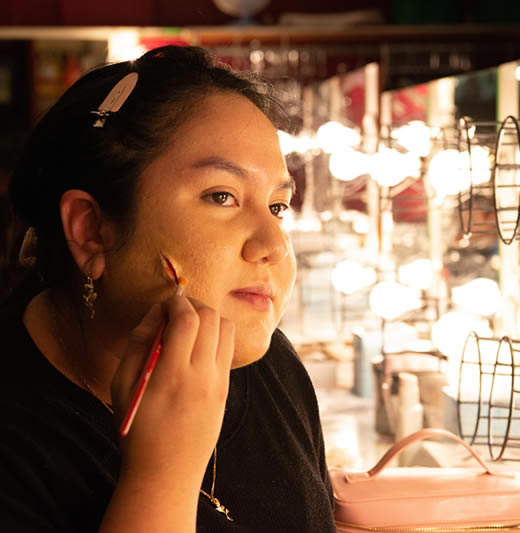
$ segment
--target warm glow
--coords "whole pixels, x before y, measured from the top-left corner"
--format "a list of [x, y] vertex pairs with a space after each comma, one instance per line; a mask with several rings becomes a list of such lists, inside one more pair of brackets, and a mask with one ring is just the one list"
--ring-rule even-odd
[[285, 231], [289, 232], [295, 229], [296, 225], [295, 221], [294, 212], [292, 209], [288, 209], [283, 213], [282, 218], [282, 225], [285, 230]]
[[294, 142], [294, 151], [298, 153], [302, 154], [306, 152], [314, 150], [316, 147], [315, 139], [311, 136], [306, 134], [301, 134], [293, 138]]
[[416, 156], [425, 157], [429, 155], [431, 147], [431, 129], [422, 121], [412, 121], [407, 124], [403, 125], [392, 132], [392, 137], [397, 140], [398, 143]]
[[335, 289], [345, 294], [351, 294], [363, 288], [371, 285], [375, 283], [377, 278], [375, 270], [373, 268], [365, 266], [357, 262], [349, 260], [345, 260], [337, 264], [331, 275], [331, 280]]
[[329, 168], [332, 174], [337, 178], [343, 181], [350, 181], [360, 176], [369, 172], [370, 168], [370, 157], [366, 154], [349, 148], [345, 148], [334, 152], [330, 155]]
[[286, 156], [292, 153], [298, 153], [302, 154], [309, 151], [316, 149], [316, 144], [314, 138], [304, 133], [294, 136], [281, 130], [277, 131], [281, 149], [283, 155]]
[[481, 336], [489, 337], [492, 333], [488, 321], [459, 311], [451, 311], [441, 316], [437, 322], [432, 326], [432, 342], [440, 351], [449, 357], [460, 359], [466, 339], [471, 332], [474, 331]]
[[322, 227], [322, 222], [318, 215], [311, 211], [307, 212], [302, 212], [299, 216], [294, 219], [294, 229], [299, 231], [306, 232], [317, 232], [321, 231]]
[[[428, 178], [437, 195], [443, 197], [457, 194], [461, 191], [469, 188], [470, 184], [470, 179], [469, 168], [463, 164], [462, 156], [457, 149], [448, 149], [436, 153], [431, 159], [428, 170]], [[466, 154], [466, 161], [468, 159]]]
[[425, 290], [429, 288], [432, 281], [433, 271], [431, 261], [427, 259], [418, 259], [408, 264], [400, 266], [398, 270], [398, 278], [400, 282], [410, 287], [421, 290]]
[[[493, 368], [497, 358], [498, 340], [491, 338], [480, 338], [474, 335], [468, 335], [467, 339], [460, 353], [450, 357], [448, 361], [448, 370], [447, 374], [449, 387], [455, 391], [459, 388], [459, 375], [460, 377], [460, 396], [462, 401], [477, 401], [480, 397], [485, 402], [489, 401], [491, 390]], [[464, 355], [464, 363], [461, 374], [460, 363]]]
[[295, 144], [292, 136], [288, 133], [281, 130], [277, 130], [281, 150], [282, 154], [286, 156], [293, 152]]
[[410, 153], [403, 154], [396, 150], [382, 147], [379, 151], [371, 156], [371, 168], [370, 173], [373, 179], [381, 185], [390, 187], [398, 184], [408, 177], [419, 177], [421, 165], [419, 158]]
[[459, 307], [468, 312], [484, 316], [488, 316], [492, 315], [497, 311], [501, 297], [498, 285], [495, 281], [485, 278], [477, 278], [461, 286], [453, 288], [452, 293], [452, 299]]
[[134, 30], [121, 30], [111, 34], [108, 40], [108, 62], [115, 62], [135, 60], [147, 51], [145, 47], [139, 43], [139, 33]]
[[316, 138], [318, 147], [328, 154], [344, 150], [347, 148], [359, 145], [361, 141], [360, 133], [356, 129], [349, 128], [336, 121], [329, 121], [318, 128]]
[[[480, 185], [486, 183], [490, 180], [491, 169], [490, 168], [490, 152], [484, 147], [480, 146], [476, 146], [471, 149], [471, 171], [470, 168], [470, 157], [468, 152], [460, 152], [460, 169], [464, 176], [466, 175], [471, 178], [471, 183], [474, 185]], [[462, 181], [464, 184], [464, 177]], [[469, 180], [467, 185], [469, 187]]]
[[333, 215], [332, 211], [328, 210], [326, 210], [321, 212], [320, 211], [319, 217], [320, 215], [320, 219], [324, 222], [328, 222], [333, 219]]
[[382, 229], [385, 234], [389, 234], [392, 233], [394, 226], [393, 216], [391, 211], [383, 211], [381, 214], [381, 223]]
[[419, 291], [402, 285], [393, 281], [382, 281], [375, 286], [372, 290], [369, 297], [370, 308], [379, 316], [388, 320], [392, 320], [407, 312], [421, 307], [422, 303]]
[[367, 215], [363, 213], [356, 213], [354, 218], [352, 227], [354, 231], [359, 234], [366, 234], [370, 231], [369, 219]]

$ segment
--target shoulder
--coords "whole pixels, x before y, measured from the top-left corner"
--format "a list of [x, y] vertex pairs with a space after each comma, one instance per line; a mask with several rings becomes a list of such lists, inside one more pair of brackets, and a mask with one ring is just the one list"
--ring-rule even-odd
[[290, 340], [287, 337], [281, 330], [277, 328], [274, 332], [272, 336], [271, 343], [268, 351], [266, 355], [277, 355], [281, 354], [291, 360], [297, 360], [295, 361], [298, 365], [302, 365], [301, 360], [294, 347]]
[[270, 347], [263, 359], [264, 362], [276, 376], [286, 390], [293, 396], [299, 396], [303, 402], [314, 407], [316, 402], [316, 397], [313, 385], [310, 377], [301, 359], [292, 343], [280, 329], [276, 329], [273, 334]]
[[288, 374], [292, 376], [299, 376], [310, 383], [310, 379], [303, 363], [300, 357], [292, 343], [280, 329], [276, 329], [273, 334], [269, 348], [263, 359], [266, 363], [274, 368], [279, 372]]

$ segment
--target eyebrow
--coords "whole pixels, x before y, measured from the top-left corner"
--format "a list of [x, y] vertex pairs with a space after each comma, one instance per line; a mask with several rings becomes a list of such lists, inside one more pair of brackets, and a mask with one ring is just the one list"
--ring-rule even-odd
[[[214, 168], [225, 171], [238, 177], [246, 180], [249, 176], [247, 170], [226, 159], [216, 156], [210, 156], [210, 157], [199, 160], [193, 164], [193, 168], [201, 169], [206, 168]], [[293, 195], [296, 191], [296, 186], [294, 178], [288, 174], [287, 177], [281, 180], [276, 190], [281, 190], [286, 189], [290, 190]]]

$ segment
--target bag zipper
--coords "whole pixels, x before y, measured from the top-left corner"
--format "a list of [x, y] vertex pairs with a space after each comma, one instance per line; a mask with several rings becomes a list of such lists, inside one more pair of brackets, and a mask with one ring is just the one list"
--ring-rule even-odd
[[471, 533], [500, 532], [519, 530], [520, 524], [498, 524], [478, 525], [442, 526], [438, 527], [434, 526], [405, 527], [367, 526], [352, 523], [348, 523], [337, 520], [335, 522], [337, 526], [346, 527], [368, 532], [395, 533]]

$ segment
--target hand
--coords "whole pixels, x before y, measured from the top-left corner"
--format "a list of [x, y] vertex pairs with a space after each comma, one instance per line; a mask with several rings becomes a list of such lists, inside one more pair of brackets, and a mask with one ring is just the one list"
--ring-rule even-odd
[[234, 348], [234, 327], [230, 321], [220, 317], [216, 311], [200, 303], [181, 296], [173, 296], [166, 304], [152, 308], [132, 334], [112, 384], [112, 395], [117, 420], [121, 420], [130, 404], [141, 369], [164, 319], [167, 323], [162, 340], [162, 350], [128, 435], [121, 441], [122, 461], [122, 472], [154, 479], [158, 477], [179, 480], [179, 476], [197, 480], [199, 486], [221, 428], [229, 384], [229, 378]]

